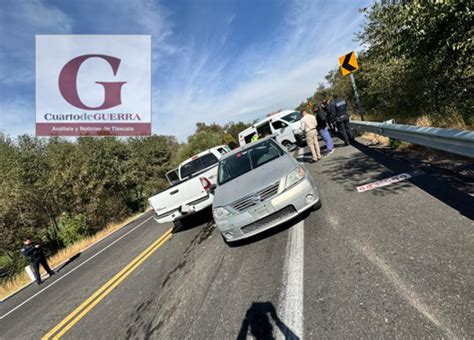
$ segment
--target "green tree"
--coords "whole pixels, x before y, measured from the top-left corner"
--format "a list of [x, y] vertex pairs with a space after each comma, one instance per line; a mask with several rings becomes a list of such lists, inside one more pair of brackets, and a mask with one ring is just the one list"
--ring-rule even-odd
[[[401, 110], [403, 115], [412, 116], [423, 114], [434, 116], [458, 114], [468, 123], [472, 122], [473, 100], [473, 78], [474, 74], [472, 58], [474, 54], [474, 19], [473, 2], [468, 0], [426, 1], [415, 0], [386, 3], [374, 3], [366, 13], [367, 21], [358, 39], [368, 47], [363, 61], [364, 69], [362, 74], [365, 84], [365, 95], [371, 109], [381, 108], [391, 110]], [[382, 102], [372, 97], [386, 95]]]

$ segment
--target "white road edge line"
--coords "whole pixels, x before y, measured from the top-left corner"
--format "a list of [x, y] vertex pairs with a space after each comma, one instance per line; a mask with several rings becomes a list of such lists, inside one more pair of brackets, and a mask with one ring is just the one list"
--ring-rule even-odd
[[287, 328], [283, 334], [279, 333], [277, 336], [278, 339], [303, 339], [304, 331], [304, 221], [300, 221], [290, 229], [287, 242], [286, 252], [283, 273], [283, 291], [281, 292], [278, 309], [281, 319]]
[[[129, 224], [133, 223], [149, 211], [149, 210], [144, 212], [137, 215], [133, 220], [122, 227], [107, 235], [97, 240], [83, 249], [78, 252], [82, 253], [91, 248], [100, 242], [101, 242], [110, 237], [125, 227]], [[16, 290], [12, 292], [0, 300], [0, 304], [4, 302], [24, 289], [25, 289], [36, 281], [32, 280]], [[50, 267], [54, 270], [57, 270], [59, 268], [67, 262], [70, 261], [71, 257], [59, 263], [53, 267]], [[45, 273], [41, 275], [42, 279], [50, 276], [46, 273]]]
[[76, 267], [59, 278], [53, 282], [18, 305], [0, 317], [0, 321], [1, 320], [25, 304], [30, 301], [43, 292], [51, 287], [58, 282], [63, 279], [76, 270], [112, 246], [119, 241], [154, 217], [151, 216], [117, 239], [102, 249], [80, 264]]

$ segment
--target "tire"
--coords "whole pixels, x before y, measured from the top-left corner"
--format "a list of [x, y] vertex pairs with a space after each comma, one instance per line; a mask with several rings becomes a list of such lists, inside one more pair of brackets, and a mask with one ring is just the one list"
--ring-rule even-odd
[[184, 225], [181, 219], [179, 220], [177, 220], [173, 221], [173, 231], [176, 232], [181, 231], [179, 230], [184, 229]]
[[319, 210], [322, 206], [322, 204], [321, 197], [318, 202], [313, 206], [312, 210], [315, 211]]
[[231, 242], [227, 241], [223, 234], [221, 232], [221, 236], [224, 242], [228, 247], [233, 248], [236, 246], [236, 242]]
[[285, 141], [282, 142], [282, 145], [288, 150], [286, 151], [290, 151], [292, 144], [291, 142], [285, 140]]

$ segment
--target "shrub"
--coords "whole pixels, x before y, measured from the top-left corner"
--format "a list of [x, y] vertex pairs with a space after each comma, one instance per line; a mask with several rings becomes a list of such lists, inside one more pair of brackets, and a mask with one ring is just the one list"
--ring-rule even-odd
[[62, 243], [66, 246], [70, 245], [77, 241], [81, 240], [85, 235], [87, 231], [86, 219], [84, 215], [80, 214], [72, 216], [68, 214], [64, 213], [60, 217], [58, 225], [59, 225], [59, 229], [58, 236]]

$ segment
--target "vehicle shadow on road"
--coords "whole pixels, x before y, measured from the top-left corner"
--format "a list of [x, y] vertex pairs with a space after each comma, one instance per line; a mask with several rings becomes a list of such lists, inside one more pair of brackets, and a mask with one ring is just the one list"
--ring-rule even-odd
[[[412, 177], [409, 181], [427, 193], [451, 207], [467, 218], [474, 220], [474, 197], [452, 186], [449, 182], [435, 177], [429, 174], [423, 174], [423, 175]], [[354, 147], [355, 147], [366, 155], [389, 169], [395, 173], [408, 172], [416, 171], [415, 169], [406, 162], [389, 156], [382, 151], [359, 143], [354, 143]], [[457, 176], [454, 172], [451, 176]]]
[[236, 340], [246, 340], [249, 332], [256, 340], [265, 339], [276, 339], [271, 319], [286, 339], [296, 340], [300, 338], [290, 330], [279, 317], [274, 306], [271, 302], [253, 302], [250, 308], [247, 311]]
[[212, 221], [213, 221], [212, 210], [213, 208], [209, 207], [205, 209], [188, 216], [175, 222], [173, 228], [172, 232], [173, 234], [185, 231], [199, 226], [204, 225]]
[[[331, 180], [343, 186], [346, 191], [357, 192], [357, 187], [373, 182], [397, 175], [400, 172], [394, 172], [389, 169], [385, 169], [377, 162], [364, 154], [357, 153], [349, 159], [345, 156], [332, 156], [324, 162], [324, 168], [321, 172]], [[377, 188], [371, 191], [372, 195], [385, 196], [391, 194], [396, 194], [404, 192], [412, 185], [409, 181], [402, 181], [386, 186]]]

